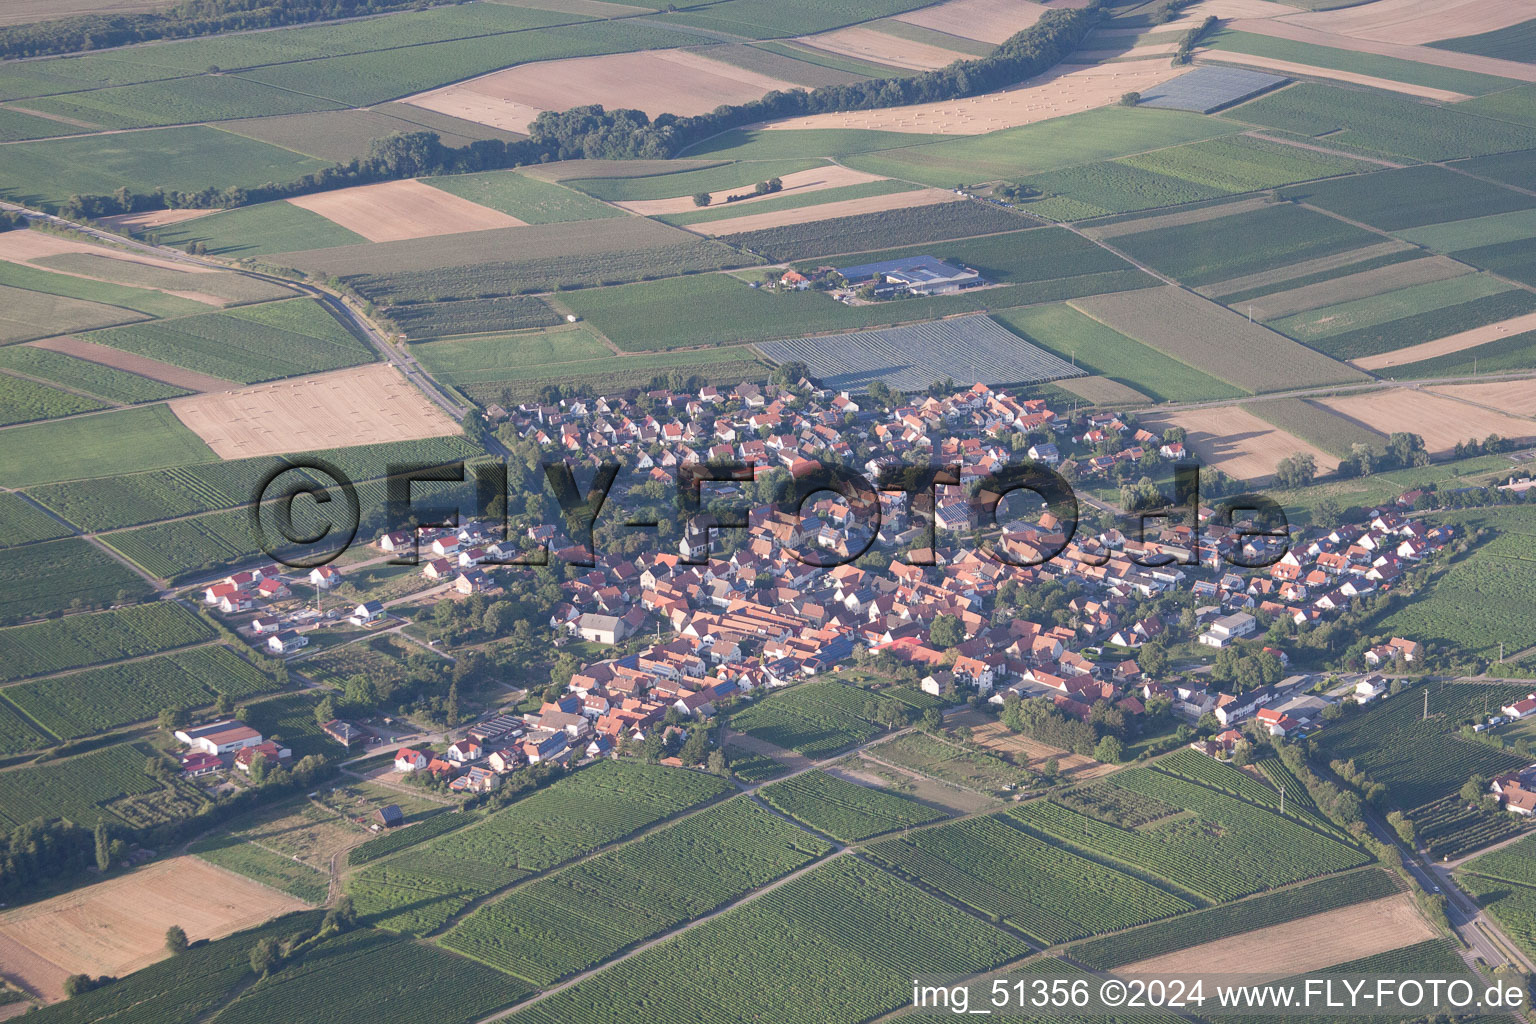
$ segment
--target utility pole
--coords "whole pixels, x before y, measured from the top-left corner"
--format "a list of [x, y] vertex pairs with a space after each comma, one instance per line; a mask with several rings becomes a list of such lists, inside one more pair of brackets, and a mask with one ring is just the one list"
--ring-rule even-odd
[[1285, 788], [1283, 784], [1279, 786], [1279, 790], [1281, 798], [1281, 802], [1280, 811], [1283, 817], [1285, 810]]
[[1426, 688], [1424, 695], [1424, 702], [1423, 721], [1427, 721], [1429, 712], [1429, 692]]

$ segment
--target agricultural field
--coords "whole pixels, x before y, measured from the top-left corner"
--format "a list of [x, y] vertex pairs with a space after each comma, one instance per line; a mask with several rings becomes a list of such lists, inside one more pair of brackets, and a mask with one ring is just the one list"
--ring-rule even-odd
[[0, 772], [0, 819], [12, 826], [39, 818], [60, 817], [86, 825], [93, 825], [99, 820], [115, 820], [103, 805], [122, 797], [150, 793], [162, 788], [160, 783], [146, 774], [145, 768], [150, 749], [139, 744], [118, 744], [66, 759]]
[[1029, 783], [1033, 777], [1029, 772], [981, 750], [973, 750], [919, 731], [913, 731], [873, 747], [865, 752], [869, 758], [906, 768], [948, 783], [986, 793], [998, 794]]
[[328, 161], [344, 162], [367, 154], [371, 142], [395, 132], [436, 131], [445, 146], [460, 147], [485, 138], [514, 139], [516, 135], [471, 122], [415, 108], [383, 104], [372, 109], [325, 110], [220, 123], [221, 129]]
[[768, 9], [749, 0], [727, 0], [695, 10], [665, 15], [662, 21], [757, 39], [823, 32], [846, 25], [894, 15], [922, 6], [914, 0], [856, 0], [830, 9], [812, 0], [782, 0]]
[[862, 390], [877, 379], [900, 391], [920, 391], [944, 379], [987, 383], [1037, 383], [1082, 375], [1084, 371], [1034, 346], [982, 314], [880, 330], [771, 342], [759, 346], [761, 352], [774, 362], [803, 362], [818, 381], [836, 390]]
[[1508, 213], [1536, 206], [1536, 198], [1435, 165], [1421, 165], [1284, 189], [1281, 194], [1289, 199], [1326, 210], [1391, 232], [1431, 224]]
[[905, 875], [929, 885], [993, 918], [1007, 921], [1044, 945], [1132, 926], [1192, 909], [1191, 901], [1130, 874], [1054, 847], [1008, 824], [1008, 818], [974, 818], [880, 842], [870, 848], [871, 854]]
[[1327, 136], [1326, 147], [1352, 149], [1416, 160], [1433, 161], [1536, 148], [1536, 125], [1527, 126], [1463, 111], [1454, 106], [1437, 106], [1382, 91], [1349, 89], [1315, 83], [1304, 82], [1248, 102], [1227, 115], [1257, 126], [1308, 136]]
[[549, 372], [556, 364], [594, 360], [611, 360], [613, 354], [591, 331], [577, 327], [558, 331], [483, 336], [475, 338], [413, 345], [412, 354], [433, 376], [459, 387], [519, 379], [536, 373], [542, 376], [555, 376]]
[[[66, 268], [45, 269], [62, 258], [91, 258], [103, 250], [81, 251], [89, 248], [29, 230], [26, 241], [13, 237], [0, 239], [0, 253], [7, 261], [24, 259], [30, 262], [0, 262], [0, 282], [19, 303], [6, 317], [19, 323], [7, 327], [6, 340], [19, 339], [28, 327], [43, 326], [54, 332], [63, 329], [76, 330], [137, 320], [136, 312], [148, 317], [183, 315], [207, 310], [203, 302], [145, 288], [79, 277], [61, 271]], [[35, 310], [57, 304], [64, 320], [49, 319], [34, 326], [24, 318], [36, 315]], [[42, 295], [82, 301], [51, 303]], [[136, 266], [120, 259], [112, 261], [130, 267]], [[110, 308], [96, 311], [98, 305]]]
[[1469, 804], [1455, 794], [1414, 809], [1412, 814], [1417, 844], [1429, 853], [1432, 860], [1449, 860], [1458, 859], [1485, 847], [1514, 838], [1524, 830], [1518, 818], [1508, 813], [1490, 812]]
[[1508, 936], [1529, 956], [1536, 952], [1536, 888], [1519, 882], [1485, 876], [1477, 871], [1482, 859], [1471, 862], [1465, 869], [1456, 873], [1456, 883], [1474, 898], [1478, 906], [1486, 910]]
[[634, 833], [694, 806], [723, 795], [729, 787], [724, 780], [697, 772], [625, 762], [602, 761], [497, 812], [475, 826], [427, 842], [401, 855], [379, 861], [353, 878], [349, 886], [360, 913], [373, 923], [394, 930], [424, 934], [438, 929], [470, 901]]
[[813, 158], [707, 163], [704, 167], [687, 162], [664, 162], [661, 173], [636, 172], [635, 176], [609, 176], [589, 178], [573, 178], [562, 182], [569, 187], [647, 215], [658, 211], [647, 204], [665, 202], [669, 205], [681, 201], [691, 206], [693, 195], [706, 192], [711, 194], [713, 203], [723, 201], [725, 194], [751, 190], [756, 183], [775, 177], [783, 179], [815, 169], [830, 167], [825, 160]]
[[[0, 348], [0, 367], [53, 382], [76, 391], [85, 392], [108, 402], [130, 404], [168, 399], [188, 394], [186, 390], [145, 377], [72, 357], [55, 351], [28, 345], [17, 345]], [[102, 407], [98, 402], [91, 407]]]
[[126, 287], [152, 289], [186, 297], [187, 301], [220, 305], [231, 305], [293, 297], [296, 292], [284, 285], [229, 272], [211, 271], [201, 267], [177, 266], [167, 261], [126, 259], [104, 250], [66, 252], [35, 258], [32, 263], [48, 270], [116, 284]]
[[928, 194], [903, 193], [891, 198], [899, 199], [911, 194], [925, 198], [921, 205], [787, 225], [719, 235], [722, 241], [777, 261], [795, 260], [835, 253], [850, 253], [950, 239], [1015, 231], [1031, 226], [1033, 222], [991, 204], [963, 200], [927, 202]]
[[1390, 896], [1402, 890], [1399, 882], [1384, 870], [1369, 869], [1332, 876], [1181, 916], [1173, 920], [1081, 943], [1070, 948], [1067, 953], [1075, 960], [1095, 970], [1108, 971], [1124, 965], [1272, 925], [1281, 924], [1358, 903]]
[[769, 195], [746, 206], [703, 208], [655, 216], [662, 223], [683, 227], [706, 236], [738, 236], [784, 227], [832, 221], [848, 221], [851, 217], [881, 214], [892, 215], [900, 211], [928, 206], [953, 204], [957, 198], [950, 193], [885, 179], [873, 179], [862, 172], [848, 171], [847, 175], [856, 179], [852, 184], [807, 189], [786, 195]]
[[1071, 306], [1111, 329], [1127, 335], [1201, 371], [1251, 393], [1364, 380], [1360, 372], [1295, 343], [1232, 312], [1175, 287], [1166, 287], [1073, 299]]
[[1433, 455], [1452, 453], [1456, 443], [1474, 439], [1484, 439], [1493, 433], [1509, 439], [1533, 436], [1532, 422], [1527, 419], [1519, 419], [1494, 410], [1460, 403], [1446, 397], [1398, 388], [1315, 400], [1326, 408], [1383, 434], [1414, 431], [1423, 438], [1427, 450]]
[[318, 249], [364, 243], [363, 237], [316, 213], [285, 201], [273, 201], [224, 211], [155, 228], [152, 233], [164, 244], [185, 248], [198, 243], [209, 253], [223, 257], [242, 258], [299, 250]]
[[213, 628], [179, 602], [160, 602], [148, 605], [132, 606], [96, 614], [77, 615], [0, 630], [0, 681], [9, 681], [173, 649], [214, 638]]
[[1384, 448], [1388, 437], [1321, 405], [1301, 398], [1282, 398], [1268, 401], [1245, 403], [1241, 409], [1339, 459], [1350, 456], [1355, 444], [1364, 444], [1377, 449]]
[[0, 496], [0, 547], [17, 547], [68, 536], [72, 531], [18, 492], [2, 492]]
[[[1526, 762], [1515, 755], [1486, 745], [1460, 741], [1449, 735], [1482, 711], [1485, 700], [1496, 707], [1527, 692], [1517, 686], [1464, 684], [1452, 685], [1427, 684], [1369, 708], [1330, 730], [1321, 743], [1328, 758], [1351, 760], [1374, 780], [1387, 786], [1393, 806], [1409, 811], [1457, 791], [1471, 774], [1490, 776], [1522, 766]], [[1471, 609], [1457, 613], [1455, 624], [1476, 623], [1481, 616]], [[1429, 721], [1422, 721], [1425, 692], [1428, 696]], [[1429, 601], [1446, 590], [1441, 585], [1431, 591]], [[1409, 605], [1409, 612], [1423, 607], [1424, 599]]]
[[428, 178], [424, 183], [479, 205], [508, 214], [527, 224], [541, 224], [600, 219], [623, 216], [623, 212], [605, 203], [596, 202], [579, 192], [559, 184], [542, 181], [514, 171], [498, 171]]
[[0, 322], [0, 344], [37, 339], [64, 331], [86, 330], [144, 320], [147, 316], [131, 309], [95, 302], [0, 285], [0, 301], [4, 301], [7, 312], [5, 320]]
[[1366, 299], [1405, 289], [1471, 274], [1471, 268], [1448, 258], [1431, 256], [1411, 259], [1396, 259], [1396, 253], [1341, 268], [1322, 281], [1303, 278], [1307, 282], [1277, 289], [1247, 289], [1222, 296], [1225, 305], [1262, 323], [1348, 302]]
[[460, 299], [443, 302], [417, 302], [389, 306], [380, 314], [404, 336], [411, 340], [445, 336], [521, 330], [559, 325], [565, 319], [540, 297], [519, 295], [482, 299]]
[[348, 853], [347, 864], [351, 866], [359, 866], [392, 854], [411, 846], [456, 830], [474, 822], [475, 818], [466, 814], [439, 813], [409, 827], [397, 828], [369, 840], [354, 848]]
[[139, 576], [104, 552], [82, 539], [66, 538], [44, 543], [29, 544], [8, 550], [0, 564], [0, 623], [15, 622], [72, 608], [83, 608], [144, 599], [152, 590]]
[[812, 759], [825, 758], [848, 746], [871, 739], [882, 730], [874, 722], [897, 707], [890, 699], [835, 682], [813, 682], [799, 685], [773, 694], [733, 714], [730, 721], [730, 728], [783, 749], [793, 750]]
[[503, 898], [477, 909], [442, 938], [441, 945], [504, 970], [535, 987], [546, 987], [628, 948], [724, 905], [831, 852], [833, 847], [752, 803], [746, 796], [737, 797], [550, 877], [517, 888]]
[[862, 786], [818, 770], [799, 774], [761, 789], [759, 795], [773, 807], [823, 833], [846, 842], [858, 841], [899, 829], [907, 829], [944, 818], [944, 813], [931, 807], [884, 790]]
[[194, 708], [212, 704], [219, 693], [242, 699], [278, 688], [271, 678], [226, 647], [215, 645], [92, 669], [32, 683], [21, 683], [4, 689], [4, 698], [63, 739], [77, 738], [155, 717], [163, 707]]
[[1152, 874], [1171, 887], [1213, 902], [1222, 902], [1314, 876], [1356, 866], [1369, 860], [1364, 853], [1270, 810], [1164, 774], [1136, 768], [1116, 774], [1115, 785], [1195, 812], [1193, 817], [1179, 817], [1135, 831], [1100, 821], [1045, 801], [1024, 804], [1008, 812], [1030, 833], [1057, 845], [1080, 848]]
[[88, 336], [89, 341], [246, 384], [308, 373], [313, 373], [366, 363], [375, 358], [371, 349], [360, 341], [317, 302], [306, 298], [285, 301], [95, 332]]
[[108, 408], [107, 403], [33, 381], [0, 372], [0, 426], [58, 418]]
[[446, 1024], [469, 1024], [527, 994], [527, 988], [497, 971], [438, 948], [364, 928], [332, 939], [308, 952], [300, 963], [267, 976], [241, 993], [218, 1017], [229, 1024], [263, 1024], [276, 1020], [298, 1020], [315, 1011], [317, 998], [331, 1003], [324, 1016], [335, 1024], [396, 1024], [425, 1019]]
[[1065, 303], [999, 311], [993, 317], [1034, 344], [1079, 367], [1135, 389], [1154, 401], [1197, 401], [1239, 397], [1246, 392], [1198, 370], [1114, 330]]
[[655, 1018], [717, 1024], [738, 1020], [743, 1011], [784, 1024], [853, 1024], [909, 1004], [912, 976], [927, 971], [966, 976], [1020, 958], [1030, 951], [1025, 943], [853, 857], [839, 858], [703, 925], [640, 954], [510, 1016], [516, 1024], [597, 1024], [623, 1017], [641, 991]]
[[1524, 210], [1511, 213], [1432, 223], [1416, 228], [1399, 230], [1396, 234], [1405, 240], [1438, 252], [1452, 253], [1536, 237], [1536, 210]]

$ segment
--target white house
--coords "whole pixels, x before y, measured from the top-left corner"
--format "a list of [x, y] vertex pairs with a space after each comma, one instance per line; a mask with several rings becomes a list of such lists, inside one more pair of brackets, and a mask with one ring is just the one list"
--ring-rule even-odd
[[379, 620], [385, 615], [382, 603], [376, 600], [371, 600], [356, 606], [349, 619], [352, 624], [360, 626], [367, 625]]
[[308, 637], [291, 630], [284, 630], [269, 637], [266, 646], [269, 651], [276, 654], [286, 655], [306, 646], [309, 642]]

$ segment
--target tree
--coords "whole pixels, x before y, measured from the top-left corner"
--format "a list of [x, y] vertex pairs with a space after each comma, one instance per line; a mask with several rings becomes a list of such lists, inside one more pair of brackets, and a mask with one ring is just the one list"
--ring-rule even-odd
[[251, 759], [249, 766], [249, 778], [254, 785], [260, 786], [266, 781], [268, 765], [265, 754], [256, 754]]
[[932, 732], [937, 731], [942, 728], [943, 722], [943, 716], [937, 709], [929, 708], [924, 711], [921, 718], [922, 726], [925, 730]]
[[1387, 815], [1386, 821], [1394, 830], [1405, 845], [1411, 849], [1415, 846], [1416, 831], [1413, 821], [1399, 811], [1394, 810]]
[[249, 959], [251, 970], [260, 976], [265, 977], [279, 963], [279, 953], [277, 939], [270, 937], [262, 939], [252, 947]]
[[184, 930], [178, 925], [173, 925], [166, 931], [166, 947], [169, 952], [174, 955], [184, 952], [189, 946], [188, 938]]
[[942, 650], [947, 650], [956, 646], [964, 641], [964, 627], [957, 615], [941, 614], [934, 619], [930, 627], [929, 639], [934, 646]]
[[323, 724], [333, 720], [337, 717], [336, 704], [333, 696], [328, 693], [315, 708], [314, 713], [317, 724]]
[[1460, 790], [1459, 795], [1462, 800], [1467, 803], [1477, 803], [1488, 790], [1488, 779], [1481, 775], [1472, 775]]
[[1133, 107], [1139, 104], [1141, 100], [1141, 94], [1137, 91], [1129, 91], [1121, 95], [1119, 102], [1121, 106]]
[[228, 716], [233, 713], [234, 703], [230, 694], [221, 692], [218, 696], [215, 707], [216, 713], [221, 716]]
[[695, 194], [692, 198], [696, 207], [705, 207], [709, 206], [712, 200], [711, 193], [704, 191]]
[[1117, 738], [1111, 735], [1101, 739], [1095, 748], [1094, 756], [1096, 760], [1109, 764], [1119, 763], [1123, 755], [1123, 743]]
[[450, 726], [457, 726], [461, 720], [459, 689], [457, 681], [450, 684], [444, 708], [445, 721]]
[[478, 447], [484, 447], [486, 432], [486, 426], [484, 420], [476, 408], [470, 408], [461, 419], [461, 428], [467, 440], [472, 444]]
[[1166, 651], [1161, 644], [1150, 643], [1142, 646], [1137, 653], [1136, 660], [1137, 664], [1145, 674], [1151, 677], [1161, 676], [1167, 667], [1168, 659]]
[[711, 752], [709, 756], [707, 766], [709, 771], [714, 774], [723, 776], [727, 774], [728, 767], [726, 758], [723, 751], [717, 749]]
[[159, 728], [164, 731], [171, 732], [185, 724], [186, 720], [186, 710], [179, 707], [167, 707], [160, 711], [158, 719]]
[[1337, 500], [1326, 498], [1320, 501], [1314, 506], [1312, 518], [1314, 525], [1327, 530], [1333, 530], [1340, 526], [1344, 520], [1343, 510]]
[[1042, 767], [1041, 774], [1048, 781], [1054, 782], [1059, 777], [1060, 771], [1060, 761], [1054, 756], [1047, 759]]
[[1316, 462], [1314, 456], [1309, 453], [1299, 452], [1280, 461], [1276, 467], [1275, 478], [1277, 483], [1284, 488], [1291, 489], [1303, 487], [1309, 484], [1316, 475]]
[[105, 821], [100, 821], [95, 825], [94, 836], [94, 849], [96, 863], [99, 871], [105, 873], [111, 867], [110, 836]]

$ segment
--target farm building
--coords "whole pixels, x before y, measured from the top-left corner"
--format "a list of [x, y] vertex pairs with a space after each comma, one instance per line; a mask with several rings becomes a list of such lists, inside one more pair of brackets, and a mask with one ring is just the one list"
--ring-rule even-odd
[[196, 750], [215, 756], [234, 752], [246, 747], [257, 746], [263, 742], [262, 734], [237, 720], [224, 720], [199, 727], [178, 730], [173, 734], [177, 740]]
[[902, 291], [921, 296], [948, 294], [985, 284], [978, 271], [948, 263], [926, 254], [868, 264], [837, 268], [837, 272], [854, 288], [873, 283], [877, 294], [893, 294]]
[[365, 735], [363, 731], [350, 723], [339, 720], [332, 720], [322, 724], [322, 729], [326, 735], [349, 749], [353, 743], [364, 741]]
[[390, 828], [398, 826], [404, 823], [404, 817], [403, 813], [398, 805], [391, 804], [378, 809], [374, 813], [375, 822], [385, 828]]

